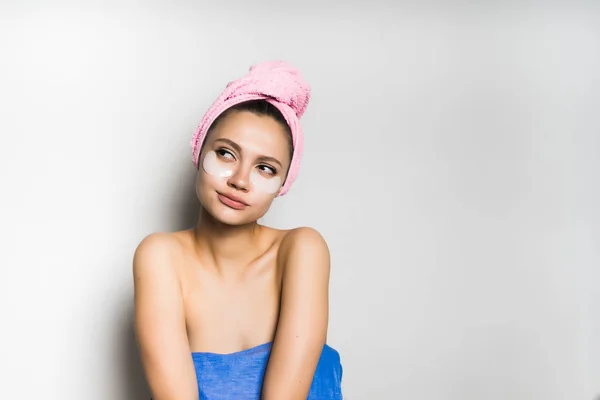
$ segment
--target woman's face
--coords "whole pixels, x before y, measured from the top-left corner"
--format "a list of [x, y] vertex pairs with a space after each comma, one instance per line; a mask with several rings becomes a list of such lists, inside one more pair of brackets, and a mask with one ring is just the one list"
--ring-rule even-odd
[[229, 225], [240, 225], [256, 221], [264, 215], [281, 189], [290, 163], [289, 148], [289, 136], [284, 126], [271, 117], [258, 115], [247, 111], [232, 111], [215, 126], [206, 139], [199, 160], [199, 167], [196, 182], [196, 193], [201, 204], [216, 220]]

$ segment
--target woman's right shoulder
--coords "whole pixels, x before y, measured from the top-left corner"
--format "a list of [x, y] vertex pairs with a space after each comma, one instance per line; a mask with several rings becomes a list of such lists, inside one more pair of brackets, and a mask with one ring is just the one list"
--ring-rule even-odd
[[158, 274], [162, 275], [166, 273], [174, 273], [174, 259], [181, 250], [182, 243], [177, 233], [165, 232], [156, 232], [144, 237], [138, 245], [134, 253], [133, 264], [134, 274], [147, 273]]

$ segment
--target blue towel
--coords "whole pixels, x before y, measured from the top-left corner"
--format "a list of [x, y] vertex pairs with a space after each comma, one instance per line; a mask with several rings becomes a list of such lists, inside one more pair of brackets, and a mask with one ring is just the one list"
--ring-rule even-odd
[[[271, 349], [272, 343], [267, 343], [242, 351], [229, 354], [222, 354], [199, 352], [192, 353], [193, 360], [196, 372], [199, 392], [201, 400], [260, 400], [263, 379]], [[342, 400], [341, 386], [342, 370], [339, 353], [329, 346], [325, 344], [315, 372], [307, 400]]]

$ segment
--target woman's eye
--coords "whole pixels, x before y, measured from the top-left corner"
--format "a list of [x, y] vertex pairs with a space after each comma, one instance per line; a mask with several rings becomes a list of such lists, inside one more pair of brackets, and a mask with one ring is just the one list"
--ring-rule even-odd
[[257, 167], [262, 171], [260, 172], [264, 172], [269, 175], [274, 175], [278, 172], [275, 169], [266, 165], [261, 165]]
[[219, 149], [215, 152], [222, 158], [223, 158], [231, 160], [235, 159], [232, 153], [227, 150], [223, 149]]

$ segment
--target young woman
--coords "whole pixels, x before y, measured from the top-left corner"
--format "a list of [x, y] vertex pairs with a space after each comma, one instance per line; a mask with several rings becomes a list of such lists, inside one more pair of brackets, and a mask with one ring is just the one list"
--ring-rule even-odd
[[193, 229], [172, 233], [155, 233], [145, 238], [136, 249], [133, 265], [135, 288], [135, 324], [142, 362], [154, 400], [198, 400], [236, 399], [244, 400], [341, 399], [342, 370], [339, 354], [326, 344], [330, 262], [328, 248], [320, 233], [310, 228], [279, 230], [258, 224], [257, 220], [266, 213], [275, 197], [285, 194], [295, 179], [302, 151], [302, 132], [299, 120], [308, 103], [310, 90], [298, 71], [285, 62], [267, 62], [252, 67], [247, 75], [229, 84], [205, 115], [192, 141], [193, 161], [197, 168], [196, 191], [201, 207], [199, 220]]

